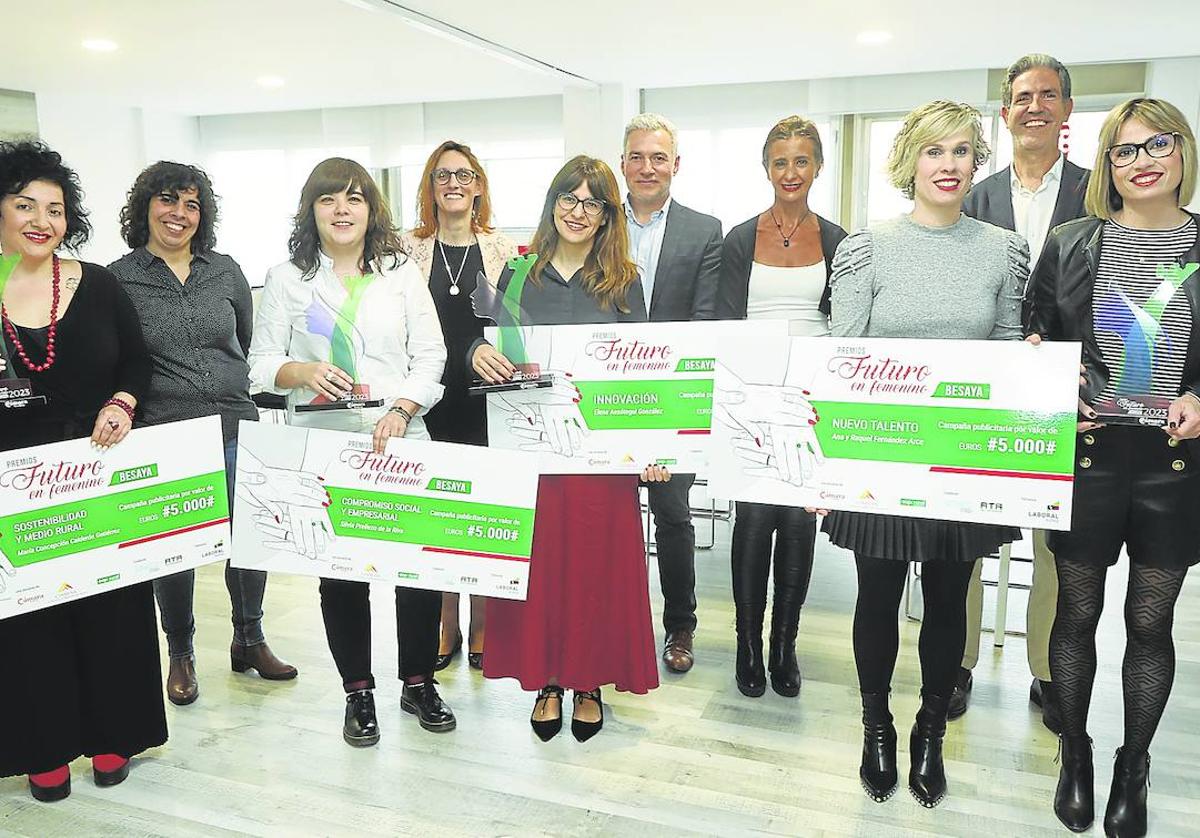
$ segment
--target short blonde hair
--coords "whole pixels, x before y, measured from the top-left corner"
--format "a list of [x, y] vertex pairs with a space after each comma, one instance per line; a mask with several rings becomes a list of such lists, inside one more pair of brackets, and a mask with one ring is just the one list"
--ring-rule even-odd
[[980, 113], [970, 105], [942, 100], [937, 100], [914, 109], [906, 115], [902, 126], [894, 141], [887, 163], [887, 174], [892, 185], [900, 189], [909, 200], [914, 197], [917, 162], [922, 150], [932, 144], [964, 131], [968, 132], [974, 156], [974, 172], [990, 158], [990, 150], [983, 136]]
[[670, 138], [673, 155], [678, 156], [678, 132], [673, 123], [661, 115], [650, 112], [643, 112], [632, 117], [625, 127], [622, 154], [627, 153], [629, 138], [632, 133], [639, 130], [650, 131], [662, 130], [668, 134]]
[[822, 142], [815, 124], [810, 120], [798, 115], [791, 115], [780, 120], [769, 131], [762, 149], [762, 164], [764, 169], [768, 168], [769, 146], [774, 142], [799, 137], [811, 139], [815, 160], [818, 168], [823, 167], [823, 151]]
[[1197, 178], [1197, 148], [1195, 136], [1186, 118], [1180, 110], [1165, 100], [1139, 97], [1131, 99], [1115, 107], [1106, 118], [1099, 132], [1099, 147], [1085, 197], [1085, 210], [1091, 215], [1104, 219], [1123, 208], [1123, 200], [1115, 188], [1108, 152], [1113, 145], [1122, 126], [1131, 119], [1136, 119], [1155, 131], [1175, 133], [1180, 136], [1179, 151], [1182, 157], [1183, 171], [1177, 198], [1179, 207], [1187, 206], [1194, 196]]

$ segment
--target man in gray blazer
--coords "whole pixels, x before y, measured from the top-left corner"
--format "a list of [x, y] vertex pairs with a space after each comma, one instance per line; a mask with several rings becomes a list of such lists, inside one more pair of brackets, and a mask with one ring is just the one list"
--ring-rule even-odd
[[[1013, 164], [973, 187], [964, 205], [965, 214], [1019, 233], [1030, 243], [1031, 265], [1036, 264], [1048, 232], [1060, 224], [1087, 215], [1083, 205], [1090, 172], [1068, 161], [1059, 149], [1059, 135], [1072, 110], [1071, 79], [1067, 68], [1051, 56], [1031, 53], [1010, 65], [1002, 91], [1002, 114], [1013, 139]], [[1049, 637], [1056, 613], [1057, 577], [1053, 554], [1048, 550], [1044, 531], [1035, 529], [1033, 575], [1027, 611], [1027, 658], [1033, 678], [1029, 700], [1041, 707], [1044, 726], [1057, 733], [1062, 721], [1049, 666]], [[966, 712], [973, 680], [971, 672], [978, 660], [982, 611], [981, 561], [977, 561], [968, 591], [967, 636], [961, 671], [950, 704], [949, 718], [955, 718]]]
[[[671, 180], [679, 167], [677, 133], [671, 122], [655, 114], [643, 113], [634, 117], [625, 128], [621, 168], [628, 190], [625, 208], [632, 258], [637, 262], [651, 321], [680, 321], [714, 319], [722, 239], [721, 223], [715, 218], [692, 210], [670, 199]], [[690, 514], [689, 493], [695, 474], [675, 474], [670, 482], [648, 485], [649, 503], [655, 522], [655, 538], [664, 603], [663, 620], [666, 634], [662, 658], [669, 669], [681, 673], [689, 671], [694, 663], [693, 644], [696, 622], [695, 573], [695, 536]]]

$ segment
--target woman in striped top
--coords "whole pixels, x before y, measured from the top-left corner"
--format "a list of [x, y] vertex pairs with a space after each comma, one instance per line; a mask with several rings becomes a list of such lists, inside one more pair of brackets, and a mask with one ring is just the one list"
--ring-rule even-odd
[[[1104, 824], [1107, 835], [1140, 836], [1146, 833], [1149, 747], [1174, 681], [1175, 658], [1171, 633], [1174, 607], [1188, 568], [1200, 559], [1200, 442], [1200, 290], [1199, 218], [1181, 209], [1191, 201], [1196, 185], [1197, 150], [1193, 132], [1179, 110], [1163, 100], [1133, 99], [1113, 109], [1100, 131], [1100, 148], [1086, 199], [1089, 217], [1058, 226], [1050, 235], [1030, 285], [1030, 328], [1046, 339], [1082, 341], [1083, 367], [1072, 531], [1049, 535], [1059, 577], [1058, 611], [1050, 642], [1050, 665], [1062, 705], [1061, 768], [1053, 809], [1071, 830], [1084, 831], [1094, 819], [1092, 744], [1085, 727], [1096, 668], [1095, 632], [1103, 604], [1105, 576], [1124, 546], [1131, 560], [1125, 610], [1127, 641], [1123, 670], [1125, 731], [1116, 761]], [[1114, 419], [1130, 401], [1168, 405], [1163, 430]]]

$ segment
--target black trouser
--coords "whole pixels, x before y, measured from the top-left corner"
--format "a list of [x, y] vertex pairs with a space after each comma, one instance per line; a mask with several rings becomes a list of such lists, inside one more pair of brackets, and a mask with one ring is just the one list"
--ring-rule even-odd
[[801, 508], [738, 501], [731, 550], [732, 580], [735, 606], [750, 613], [762, 614], [765, 610], [768, 578], [772, 562], [772, 540], [774, 536], [774, 601], [777, 605], [787, 603], [799, 608], [805, 601], [813, 567], [816, 527], [815, 515]]
[[664, 629], [668, 632], [683, 630], [694, 631], [697, 625], [695, 587], [695, 533], [691, 518], [689, 493], [695, 479], [695, 474], [674, 474], [668, 483], [647, 483], [650, 510], [654, 517], [656, 547], [661, 587], [664, 601], [663, 618]]
[[[320, 578], [321, 607], [329, 646], [346, 690], [374, 689], [375, 683], [371, 669], [371, 617], [369, 596], [370, 588], [368, 583]], [[399, 653], [399, 674], [402, 679], [430, 676], [433, 672], [438, 650], [441, 592], [413, 588], [395, 587], [397, 634]]]
[[[855, 553], [858, 578], [858, 593], [853, 625], [853, 645], [861, 692], [888, 694], [899, 648], [898, 612], [909, 564], [901, 560], [874, 558]], [[950, 697], [961, 661], [965, 643], [966, 594], [973, 567], [970, 561], [932, 561], [921, 564], [921, 576], [924, 610], [919, 639], [919, 650], [923, 692], [942, 697]]]

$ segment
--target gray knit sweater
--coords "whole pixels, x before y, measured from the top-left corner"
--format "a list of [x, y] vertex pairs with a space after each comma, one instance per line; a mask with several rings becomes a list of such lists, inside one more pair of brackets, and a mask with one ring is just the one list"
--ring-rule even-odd
[[831, 269], [831, 334], [836, 337], [888, 337], [958, 339], [1021, 339], [1021, 300], [1029, 273], [1029, 248], [1019, 234], [964, 216], [951, 227], [933, 228], [920, 225], [906, 215], [849, 235], [838, 247]]

